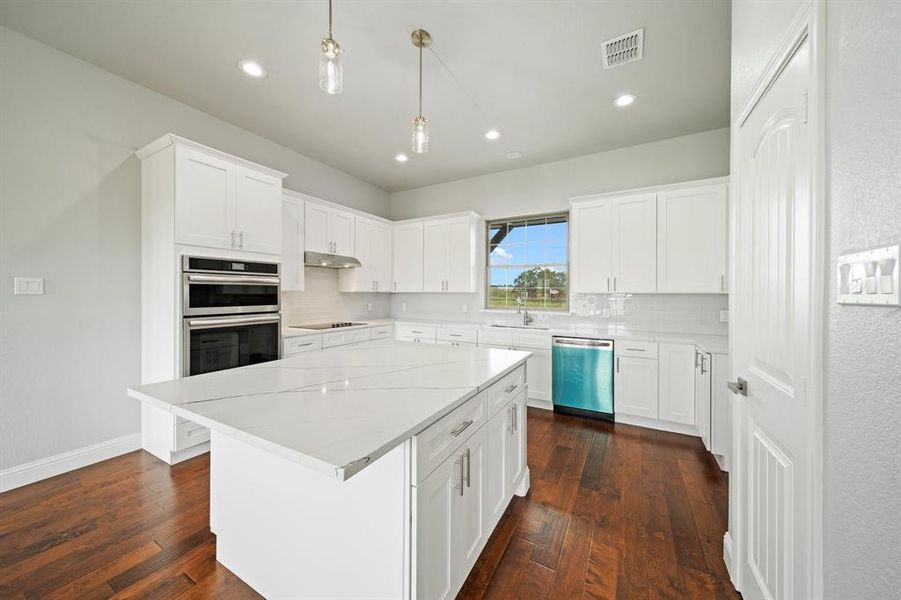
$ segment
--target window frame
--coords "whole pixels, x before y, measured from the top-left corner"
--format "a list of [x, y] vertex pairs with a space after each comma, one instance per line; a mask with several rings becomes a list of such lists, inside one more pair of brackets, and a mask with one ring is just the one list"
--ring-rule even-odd
[[532, 265], [532, 267], [543, 266], [550, 264], [563, 264], [565, 268], [567, 286], [564, 302], [562, 308], [534, 308], [531, 312], [546, 312], [556, 314], [568, 314], [570, 310], [571, 260], [571, 211], [567, 210], [491, 219], [486, 219], [484, 228], [485, 238], [483, 245], [485, 258], [483, 268], [484, 293], [483, 298], [483, 310], [490, 311], [509, 312], [514, 311], [517, 307], [496, 307], [489, 304], [491, 289], [490, 279], [491, 269], [491, 238], [490, 233], [492, 226], [505, 225], [521, 221], [525, 223], [536, 220], [555, 218], [563, 218], [566, 226], [565, 263], [545, 263]]

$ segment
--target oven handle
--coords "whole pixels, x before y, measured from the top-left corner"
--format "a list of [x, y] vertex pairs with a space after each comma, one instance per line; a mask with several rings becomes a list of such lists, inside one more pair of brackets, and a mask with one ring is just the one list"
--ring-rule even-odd
[[257, 324], [280, 323], [280, 316], [260, 315], [261, 316], [239, 317], [209, 318], [201, 319], [188, 319], [187, 324], [188, 328], [193, 329], [198, 329], [227, 326], [235, 326]]
[[232, 276], [218, 275], [190, 274], [186, 276], [187, 283], [215, 284], [219, 283], [224, 284], [231, 284], [235, 285], [248, 284], [279, 285], [279, 277]]

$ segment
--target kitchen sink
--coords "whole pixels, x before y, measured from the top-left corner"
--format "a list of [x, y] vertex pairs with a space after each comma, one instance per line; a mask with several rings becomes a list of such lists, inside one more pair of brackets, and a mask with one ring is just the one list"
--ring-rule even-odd
[[530, 330], [548, 330], [550, 327], [527, 326], [521, 325], [508, 325], [494, 324], [490, 327], [499, 328], [510, 328]]

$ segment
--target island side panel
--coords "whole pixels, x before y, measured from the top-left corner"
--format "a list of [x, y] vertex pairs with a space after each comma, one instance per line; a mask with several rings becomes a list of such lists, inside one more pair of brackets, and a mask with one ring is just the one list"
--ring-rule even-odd
[[217, 560], [260, 593], [269, 598], [323, 599], [356, 598], [362, 599], [409, 598], [409, 539], [410, 441], [404, 442], [346, 481], [342, 482], [214, 431], [212, 435], [211, 488], [211, 518], [217, 537]]

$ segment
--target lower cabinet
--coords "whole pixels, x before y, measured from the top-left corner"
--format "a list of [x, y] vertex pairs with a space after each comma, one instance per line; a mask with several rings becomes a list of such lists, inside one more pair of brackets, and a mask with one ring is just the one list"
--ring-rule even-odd
[[670, 343], [660, 342], [658, 353], [658, 372], [659, 376], [658, 419], [688, 425], [695, 425], [695, 371], [694, 364], [696, 347], [692, 344]]
[[[551, 401], [552, 364], [550, 347], [532, 347], [520, 345], [502, 345], [495, 343], [484, 343], [480, 341], [478, 346], [484, 348], [494, 348], [508, 350], [516, 350], [533, 353], [527, 361], [528, 385], [528, 398], [547, 402]], [[548, 344], [551, 336], [547, 336]]]
[[707, 450], [711, 450], [711, 387], [712, 355], [696, 348], [695, 353], [695, 375], [694, 379], [695, 421], [698, 434]]
[[413, 489], [414, 523], [414, 559], [415, 597], [419, 600], [441, 600], [454, 598], [471, 570], [510, 501], [526, 470], [526, 455], [525, 394], [519, 394], [461, 443], [441, 464]]
[[654, 419], [658, 418], [658, 361], [654, 359], [640, 358], [628, 356], [616, 356], [616, 361], [614, 375], [614, 409], [617, 414], [631, 415]]

